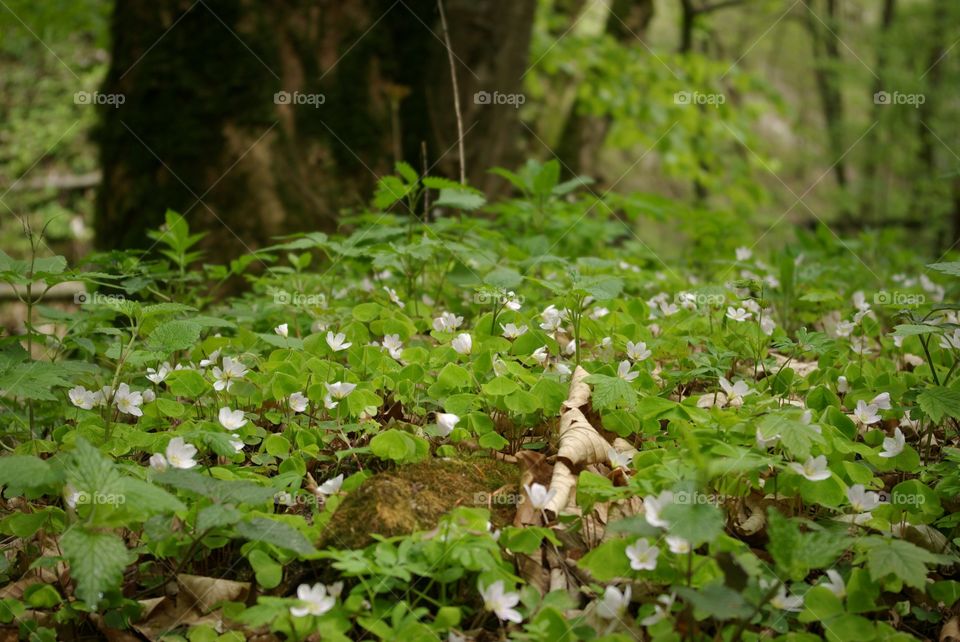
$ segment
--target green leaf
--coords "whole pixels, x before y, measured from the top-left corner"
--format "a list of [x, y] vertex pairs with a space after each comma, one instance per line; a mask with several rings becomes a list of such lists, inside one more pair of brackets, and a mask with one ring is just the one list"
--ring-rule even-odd
[[928, 264], [926, 267], [939, 272], [953, 276], [960, 276], [960, 262], [941, 262], [939, 263]]
[[823, 531], [801, 532], [799, 522], [784, 516], [771, 507], [768, 512], [768, 521], [769, 543], [766, 547], [779, 568], [787, 576], [796, 581], [805, 577], [811, 569], [828, 567], [833, 564], [846, 548], [849, 539], [839, 534]]
[[230, 504], [213, 504], [200, 510], [197, 515], [196, 528], [202, 532], [210, 529], [223, 527], [232, 525], [238, 522], [243, 518], [243, 514]]
[[455, 208], [467, 211], [472, 211], [478, 209], [487, 203], [485, 197], [475, 192], [461, 189], [441, 189], [438, 199], [435, 201], [435, 205]]
[[[695, 547], [711, 541], [722, 532], [725, 520], [723, 513], [719, 508], [711, 504], [691, 500], [698, 497], [700, 493], [677, 492], [674, 497], [674, 502], [663, 509], [663, 518], [669, 522], [668, 530], [672, 534], [687, 540]], [[684, 497], [692, 499], [684, 501]]]
[[487, 274], [484, 278], [484, 282], [489, 285], [506, 290], [511, 290], [518, 287], [523, 281], [523, 276], [515, 270], [504, 267], [497, 267]]
[[210, 384], [204, 380], [202, 376], [194, 370], [183, 369], [172, 372], [166, 377], [165, 382], [170, 392], [175, 395], [191, 398], [198, 397], [211, 388]]
[[960, 390], [941, 386], [935, 386], [925, 390], [917, 396], [917, 401], [923, 412], [935, 422], [940, 422], [945, 415], [954, 418], [960, 418]]
[[636, 402], [636, 393], [628, 382], [618, 377], [596, 374], [587, 377], [585, 381], [593, 386], [592, 399], [593, 406], [599, 410], [614, 408], [633, 408]]
[[921, 590], [925, 588], [928, 569], [925, 565], [937, 563], [937, 556], [909, 542], [891, 537], [870, 536], [859, 541], [859, 547], [865, 551], [867, 566], [872, 580], [877, 581], [888, 576], [893, 575], [907, 584]]
[[377, 457], [398, 462], [411, 463], [425, 458], [429, 453], [429, 442], [421, 438], [398, 429], [390, 429], [375, 436], [370, 443], [371, 452]]
[[75, 584], [75, 593], [91, 610], [95, 609], [106, 592], [119, 589], [125, 568], [135, 560], [136, 556], [127, 549], [122, 539], [114, 533], [106, 532], [88, 532], [81, 527], [75, 526], [62, 535], [60, 542], [60, 547], [70, 566], [70, 574]]
[[253, 482], [242, 480], [235, 480], [229, 481], [216, 479], [192, 470], [180, 469], [169, 469], [158, 474], [153, 478], [159, 483], [199, 494], [221, 503], [252, 504], [260, 504], [272, 501], [277, 492], [272, 488], [261, 486]]
[[175, 320], [164, 323], [156, 328], [149, 336], [147, 340], [148, 347], [153, 350], [169, 353], [180, 350], [186, 350], [192, 348], [198, 341], [202, 327], [198, 324], [184, 320]]
[[12, 455], [0, 458], [0, 486], [8, 486], [12, 488], [34, 488], [56, 484], [61, 478], [61, 470], [53, 467], [47, 461], [33, 456], [21, 455]]
[[740, 593], [727, 587], [722, 582], [715, 582], [698, 589], [687, 587], [676, 587], [677, 594], [693, 605], [696, 612], [704, 614], [721, 621], [748, 617], [753, 610]]
[[173, 495], [164, 489], [142, 480], [130, 477], [124, 477], [120, 483], [120, 491], [124, 499], [124, 504], [133, 510], [142, 511], [148, 514], [157, 514], [183, 512], [187, 510], [186, 505]]
[[286, 523], [271, 518], [255, 518], [237, 523], [234, 528], [239, 536], [254, 542], [263, 542], [304, 556], [316, 553], [316, 549], [298, 530]]
[[268, 589], [272, 589], [279, 585], [282, 580], [283, 571], [283, 567], [269, 555], [263, 551], [258, 549], [254, 549], [248, 554], [248, 559], [255, 573], [258, 584]]
[[519, 385], [511, 378], [504, 376], [498, 376], [493, 379], [482, 386], [482, 390], [485, 394], [493, 396], [505, 396], [515, 391], [519, 390]]

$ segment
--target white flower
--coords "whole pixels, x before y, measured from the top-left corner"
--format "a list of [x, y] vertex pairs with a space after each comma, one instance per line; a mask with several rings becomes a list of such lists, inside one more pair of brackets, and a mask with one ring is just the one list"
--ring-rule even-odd
[[859, 400], [853, 413], [855, 419], [861, 424], [865, 426], [881, 421], [881, 418], [878, 413], [878, 407], [873, 404], [868, 404], [861, 400]]
[[846, 589], [844, 581], [841, 575], [835, 570], [831, 569], [826, 571], [826, 574], [829, 580], [819, 584], [830, 590], [838, 598], [843, 599], [846, 594]]
[[760, 322], [760, 326], [761, 330], [765, 335], [770, 336], [772, 335], [776, 327], [776, 324], [772, 317], [768, 313], [761, 318]]
[[141, 393], [143, 401], [146, 403], [151, 403], [156, 400], [156, 394], [152, 389], [147, 389]]
[[215, 378], [214, 388], [218, 391], [229, 390], [234, 381], [243, 377], [248, 372], [242, 363], [229, 357], [223, 357], [223, 368], [213, 367], [212, 371]]
[[960, 349], [960, 329], [956, 329], [951, 333], [942, 335], [939, 340], [939, 344], [941, 348], [949, 350], [950, 349]]
[[654, 606], [654, 613], [642, 619], [639, 623], [644, 626], [652, 626], [660, 622], [668, 616], [672, 607], [675, 597], [673, 594], [665, 595], [658, 596], [657, 601], [659, 603]]
[[788, 467], [793, 471], [811, 481], [819, 481], [828, 479], [831, 475], [831, 471], [827, 467], [827, 458], [823, 455], [809, 458], [802, 465], [795, 462], [789, 464]]
[[405, 303], [401, 300], [395, 290], [387, 286], [384, 286], [383, 289], [388, 295], [391, 301], [402, 309], [405, 307]]
[[890, 397], [890, 394], [887, 392], [883, 392], [874, 397], [869, 403], [874, 405], [880, 410], [891, 410], [892, 408]]
[[450, 413], [438, 413], [436, 417], [436, 422], [441, 436], [445, 437], [451, 433], [459, 421], [460, 419], [457, 415]]
[[459, 328], [463, 321], [463, 317], [454, 315], [453, 313], [447, 312], [442, 312], [440, 317], [433, 319], [433, 328], [435, 331], [442, 332], [454, 331]]
[[82, 386], [79, 385], [69, 390], [68, 395], [70, 400], [76, 407], [87, 410], [92, 409], [97, 402], [96, 393], [87, 390]]
[[232, 410], [228, 407], [224, 407], [219, 410], [219, 414], [218, 418], [221, 425], [226, 429], [231, 431], [239, 429], [247, 423], [242, 409]]
[[285, 338], [288, 337], [289, 331], [287, 322], [279, 325], [274, 328], [274, 332], [278, 335]]
[[755, 438], [756, 436], [756, 442], [759, 448], [766, 449], [773, 445], [780, 439], [781, 435], [777, 434], [769, 438], [764, 438], [759, 428], [757, 428]]
[[383, 347], [387, 350], [391, 357], [395, 359], [399, 359], [403, 348], [403, 344], [398, 334], [391, 334], [389, 335], [385, 335], [382, 342]]
[[661, 517], [660, 513], [662, 509], [673, 502], [673, 493], [670, 491], [663, 491], [657, 496], [645, 496], [643, 500], [644, 514], [646, 520], [651, 526], [663, 528], [669, 527], [669, 522]]
[[65, 501], [68, 506], [75, 509], [77, 505], [84, 496], [85, 494], [75, 489], [72, 485], [68, 483], [64, 487]]
[[537, 349], [530, 355], [541, 365], [545, 365], [549, 357], [548, 351], [548, 347], [545, 345]]
[[540, 325], [541, 329], [551, 333], [558, 330], [566, 315], [566, 311], [557, 310], [554, 305], [551, 304], [541, 312], [542, 323]]
[[518, 311], [522, 308], [522, 304], [516, 293], [512, 291], [508, 291], [506, 297], [504, 304], [507, 309], [514, 311]]
[[203, 359], [198, 363], [201, 368], [205, 368], [215, 364], [220, 356], [221, 348], [211, 352], [207, 358]]
[[303, 393], [298, 391], [291, 394], [288, 399], [288, 404], [291, 410], [297, 413], [305, 412], [308, 405], [308, 398]]
[[837, 379], [837, 392], [840, 394], [844, 394], [848, 391], [849, 387], [848, 381], [846, 377], [840, 374]]
[[671, 316], [679, 311], [679, 307], [675, 304], [664, 301], [661, 301], [658, 306], [663, 316], [667, 317]]
[[597, 602], [596, 612], [599, 617], [609, 620], [619, 619], [629, 606], [632, 594], [632, 589], [628, 584], [622, 592], [616, 587], [611, 585], [606, 587], [602, 600]]
[[839, 322], [836, 326], [835, 330], [837, 337], [849, 337], [853, 330], [855, 329], [856, 325], [855, 323], [848, 321], [844, 320]]
[[665, 539], [670, 551], [675, 554], [688, 554], [691, 550], [691, 546], [688, 540], [677, 536], [668, 535]]
[[245, 447], [245, 443], [238, 437], [232, 434], [229, 438], [230, 445], [234, 448], [235, 452], [240, 453], [243, 449]]
[[743, 322], [749, 320], [752, 316], [751, 312], [746, 311], [743, 307], [737, 308], [730, 306], [728, 306], [726, 313], [726, 317], [737, 322]]
[[503, 336], [508, 339], [515, 339], [527, 332], [528, 328], [526, 325], [517, 326], [513, 323], [501, 324], [503, 331]]
[[167, 469], [168, 463], [165, 457], [162, 453], [155, 453], [150, 457], [149, 462], [150, 467], [153, 469], [161, 472]]
[[336, 382], [332, 384], [324, 384], [330, 397], [334, 399], [341, 400], [347, 396], [356, 388], [357, 384], [345, 382]]
[[563, 348], [563, 353], [567, 355], [574, 355], [576, 352], [577, 344], [575, 339], [572, 339], [566, 343]]
[[639, 376], [639, 372], [631, 371], [631, 362], [627, 360], [623, 360], [618, 364], [617, 376], [626, 381], [632, 381]]
[[657, 558], [660, 551], [655, 545], [651, 545], [648, 539], [644, 538], [640, 538], [632, 545], [626, 547], [625, 552], [630, 561], [630, 565], [633, 570], [655, 570], [657, 565]]
[[318, 486], [317, 491], [319, 494], [328, 495], [333, 495], [340, 491], [344, 477], [342, 473], [324, 482]]
[[594, 320], [598, 320], [603, 317], [609, 314], [609, 309], [601, 306], [594, 309], [590, 314], [590, 318]]
[[776, 595], [770, 600], [770, 604], [775, 608], [782, 610], [794, 612], [802, 610], [803, 606], [803, 597], [794, 595], [790, 596], [787, 595], [785, 586], [781, 585]]
[[168, 444], [165, 451], [166, 459], [170, 466], [180, 469], [186, 469], [193, 468], [197, 463], [193, 458], [197, 453], [197, 448], [186, 442], [180, 437], [174, 437]]
[[472, 338], [470, 334], [466, 333], [462, 333], [452, 340], [451, 345], [456, 352], [460, 354], [467, 355], [471, 353], [472, 349]]
[[883, 441], [883, 451], [878, 455], [882, 458], [892, 458], [897, 456], [904, 450], [905, 444], [905, 438], [899, 427], [895, 428], [894, 438], [885, 437]]
[[494, 612], [500, 620], [518, 623], [522, 622], [523, 618], [521, 614], [514, 608], [519, 602], [520, 598], [518, 593], [514, 592], [506, 592], [504, 588], [504, 583], [501, 579], [486, 587], [478, 586], [481, 595], [484, 601], [484, 605], [486, 610]]
[[852, 302], [855, 308], [859, 310], [863, 310], [865, 309], [869, 310], [870, 306], [863, 291], [855, 291], [852, 296]]
[[745, 381], [740, 380], [735, 383], [732, 383], [724, 377], [720, 377], [719, 382], [728, 399], [729, 403], [734, 406], [742, 405], [743, 398], [754, 392]]
[[147, 370], [146, 378], [154, 384], [159, 384], [165, 380], [165, 379], [172, 370], [170, 364], [167, 362], [163, 362], [157, 369], [149, 368]]
[[140, 407], [143, 402], [142, 393], [131, 391], [126, 383], [121, 383], [118, 387], [113, 399], [114, 403], [120, 412], [140, 417], [143, 413]]
[[303, 606], [290, 607], [290, 613], [295, 617], [303, 617], [309, 615], [319, 616], [325, 614], [335, 606], [336, 602], [335, 597], [327, 595], [327, 589], [322, 583], [318, 583], [312, 586], [308, 584], [300, 584], [297, 590], [297, 597], [301, 602]]
[[556, 493], [556, 489], [548, 489], [540, 483], [534, 483], [531, 485], [525, 483], [524, 488], [534, 509], [543, 510]]
[[741, 247], [736, 248], [735, 252], [736, 256], [736, 260], [741, 262], [748, 261], [752, 256], [752, 251], [750, 248], [741, 246]]
[[326, 337], [326, 341], [329, 347], [335, 352], [345, 350], [351, 347], [352, 343], [346, 341], [346, 335], [343, 333], [334, 334], [332, 331], [328, 331]]
[[627, 357], [636, 363], [637, 362], [643, 361], [651, 356], [652, 352], [647, 347], [645, 342], [640, 342], [634, 343], [630, 341], [627, 341], [626, 346], [626, 353]]
[[630, 453], [621, 453], [611, 447], [607, 452], [608, 458], [613, 468], [628, 468], [632, 465], [633, 457]]

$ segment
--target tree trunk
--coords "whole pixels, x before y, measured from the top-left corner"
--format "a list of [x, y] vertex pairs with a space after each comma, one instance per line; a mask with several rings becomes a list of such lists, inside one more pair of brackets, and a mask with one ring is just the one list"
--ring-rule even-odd
[[[424, 141], [432, 174], [458, 175], [457, 132], [449, 67], [435, 0], [273, 0], [157, 0], [141, 2], [117, 1], [112, 22], [112, 62], [102, 92], [125, 96], [119, 108], [104, 108], [98, 135], [103, 173], [96, 218], [97, 243], [106, 248], [145, 246], [145, 230], [158, 225], [167, 207], [186, 213], [193, 227], [212, 232], [207, 249], [220, 259], [268, 244], [273, 236], [299, 230], [334, 228], [342, 208], [363, 206], [377, 177], [392, 171], [393, 149], [418, 170]], [[464, 114], [468, 177], [477, 187], [489, 188], [489, 166], [519, 162], [517, 109], [509, 105], [474, 104], [473, 95], [480, 89], [508, 94], [520, 92], [520, 71], [526, 66], [534, 3], [487, 0], [447, 0], [446, 7]]]
[[845, 148], [843, 133], [844, 112], [837, 67], [840, 61], [839, 25], [836, 0], [826, 0], [826, 16], [824, 20], [829, 28], [820, 23], [813, 11], [813, 0], [805, 0], [807, 24], [813, 46], [815, 77], [828, 136], [828, 141], [834, 164], [833, 169], [837, 183], [843, 189], [847, 184], [846, 163], [843, 159]]

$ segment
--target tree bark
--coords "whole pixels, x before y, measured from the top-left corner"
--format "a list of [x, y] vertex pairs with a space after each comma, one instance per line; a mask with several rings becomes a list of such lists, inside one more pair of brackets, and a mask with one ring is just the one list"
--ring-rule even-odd
[[824, 26], [813, 12], [813, 0], [804, 0], [806, 11], [807, 25], [812, 41], [814, 56], [814, 71], [827, 133], [829, 146], [834, 162], [833, 169], [837, 184], [844, 189], [847, 184], [847, 168], [843, 156], [845, 149], [843, 132], [844, 110], [837, 69], [840, 60], [839, 25], [836, 0], [826, 0], [826, 26]]
[[[450, 72], [435, 0], [272, 0], [158, 0], [139, 2], [117, 1], [112, 21], [112, 61], [101, 92], [125, 96], [122, 106], [104, 109], [98, 134], [103, 180], [98, 197], [96, 223], [98, 244], [104, 248], [143, 247], [148, 243], [145, 230], [158, 226], [167, 207], [187, 214], [192, 227], [210, 232], [206, 250], [221, 260], [270, 243], [271, 237], [303, 229], [333, 229], [343, 208], [363, 208], [377, 177], [391, 172], [397, 152], [414, 167], [421, 167], [421, 148], [425, 141], [432, 175], [458, 175], [457, 136]], [[465, 120], [468, 179], [480, 188], [490, 188], [488, 169], [495, 164], [511, 165], [519, 161], [517, 108], [474, 103], [474, 93], [481, 90], [519, 94], [533, 20], [533, 3], [496, 0], [446, 0], [447, 11]]]

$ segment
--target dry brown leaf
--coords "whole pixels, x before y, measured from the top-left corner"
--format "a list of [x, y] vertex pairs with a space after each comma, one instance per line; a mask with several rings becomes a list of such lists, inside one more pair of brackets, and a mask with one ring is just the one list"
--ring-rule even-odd
[[224, 579], [183, 574], [179, 574], [177, 578], [180, 587], [187, 592], [189, 596], [193, 598], [196, 608], [202, 613], [207, 613], [215, 608], [220, 603], [227, 601], [245, 601], [250, 589], [250, 584], [245, 582], [238, 582]]
[[544, 509], [556, 514], [570, 505], [577, 479], [571, 467], [605, 462], [612, 446], [589, 422], [580, 409], [589, 403], [590, 389], [584, 380], [589, 374], [578, 365], [572, 377], [568, 398], [563, 404], [560, 421], [557, 458], [549, 488], [554, 493]]
[[956, 642], [960, 641], [960, 618], [957, 616], [953, 616], [942, 626], [939, 636], [939, 642]]

